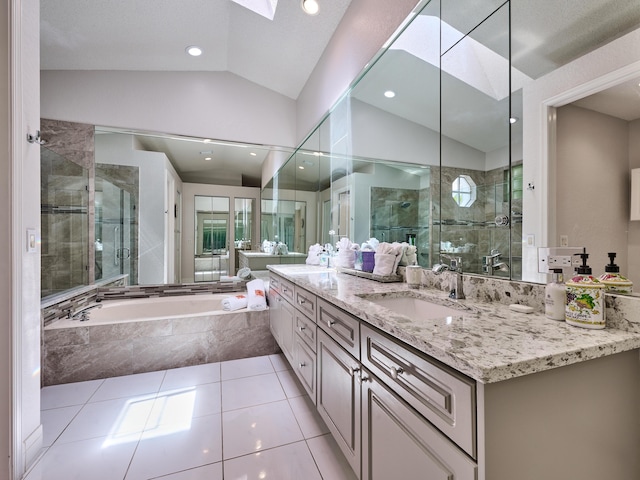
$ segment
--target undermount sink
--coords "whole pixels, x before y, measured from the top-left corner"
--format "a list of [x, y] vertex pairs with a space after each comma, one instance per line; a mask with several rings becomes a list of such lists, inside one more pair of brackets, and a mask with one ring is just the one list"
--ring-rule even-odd
[[363, 297], [367, 300], [394, 312], [416, 320], [448, 317], [461, 315], [461, 310], [434, 303], [418, 298], [410, 296], [402, 296], [400, 297], [381, 297], [379, 298]]

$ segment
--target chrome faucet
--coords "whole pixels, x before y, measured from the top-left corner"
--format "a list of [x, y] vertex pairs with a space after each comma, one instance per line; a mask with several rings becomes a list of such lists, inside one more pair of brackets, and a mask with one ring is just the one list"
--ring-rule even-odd
[[482, 264], [483, 272], [488, 274], [493, 275], [495, 271], [509, 271], [510, 269], [509, 265], [505, 261], [500, 261], [501, 253], [496, 249], [492, 249], [489, 255], [482, 257]]
[[104, 304], [100, 303], [95, 304], [91, 305], [81, 308], [72, 314], [70, 308], [67, 312], [67, 318], [70, 319], [75, 320], [79, 319], [81, 321], [86, 321], [90, 319], [89, 315], [91, 310], [98, 308], [102, 308]]
[[449, 265], [442, 263], [434, 265], [433, 269], [432, 269], [435, 274], [440, 274], [444, 271], [448, 270], [452, 272], [449, 297], [453, 299], [465, 299], [463, 287], [463, 278], [462, 261], [461, 257], [454, 257], [444, 254], [440, 254], [441, 263], [443, 258], [449, 261]]

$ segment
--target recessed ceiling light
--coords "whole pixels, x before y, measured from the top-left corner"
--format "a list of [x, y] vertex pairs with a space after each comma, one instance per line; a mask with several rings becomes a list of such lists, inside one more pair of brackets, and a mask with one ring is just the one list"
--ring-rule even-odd
[[510, 117], [509, 122], [510, 124], [514, 124], [519, 121], [518, 117]]
[[395, 92], [391, 90], [388, 90], [384, 92], [384, 96], [387, 98], [394, 98], [396, 94]]
[[302, 0], [301, 4], [303, 11], [309, 15], [316, 15], [319, 11], [319, 6], [317, 1], [315, 0]]
[[192, 56], [199, 56], [203, 53], [201, 48], [194, 45], [190, 46], [189, 46], [185, 49], [188, 54]]
[[257, 154], [254, 152], [250, 152], [251, 157], [252, 156], [256, 156]]
[[301, 170], [304, 170], [305, 167], [301, 165], [297, 167]]
[[212, 157], [204, 157], [206, 158], [203, 160], [208, 161], [212, 160]]

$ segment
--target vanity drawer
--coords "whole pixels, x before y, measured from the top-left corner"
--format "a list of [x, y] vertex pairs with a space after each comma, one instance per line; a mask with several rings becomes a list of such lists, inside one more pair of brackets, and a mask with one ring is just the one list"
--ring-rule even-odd
[[301, 337], [296, 334], [294, 342], [294, 362], [293, 367], [296, 374], [314, 404], [316, 404], [316, 355], [315, 351], [311, 351]]
[[295, 289], [295, 307], [306, 315], [314, 322], [316, 322], [316, 312], [317, 308], [316, 301], [316, 295], [315, 295], [300, 287], [299, 288], [296, 284]]
[[281, 277], [272, 274], [270, 277], [270, 289], [272, 288], [278, 292], [285, 299], [290, 303], [293, 303], [294, 299], [294, 285], [290, 282]]
[[354, 357], [360, 359], [360, 323], [358, 319], [352, 316], [322, 299], [318, 297], [317, 302], [318, 317], [317, 318], [318, 324], [325, 332]]
[[362, 324], [362, 363], [408, 403], [472, 457], [476, 459], [476, 386], [474, 381], [456, 372], [428, 357], [400, 344], [395, 339]]
[[295, 318], [294, 327], [296, 333], [313, 352], [317, 351], [316, 350], [316, 324], [300, 312], [296, 310], [295, 314]]

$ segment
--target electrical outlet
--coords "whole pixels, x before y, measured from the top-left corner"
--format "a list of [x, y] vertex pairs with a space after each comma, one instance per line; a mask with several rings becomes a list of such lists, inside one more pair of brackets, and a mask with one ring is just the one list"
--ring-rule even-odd
[[548, 268], [556, 268], [571, 267], [572, 263], [572, 259], [571, 256], [565, 255], [557, 255], [553, 256], [548, 256]]

